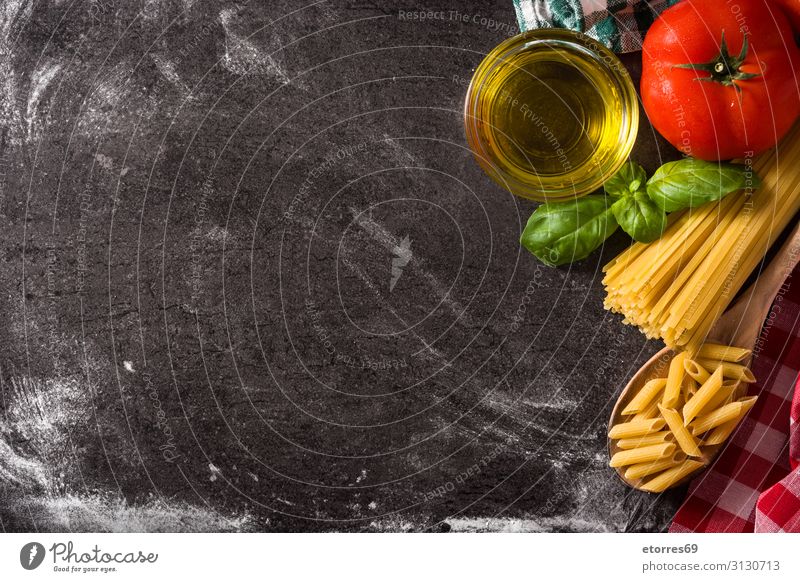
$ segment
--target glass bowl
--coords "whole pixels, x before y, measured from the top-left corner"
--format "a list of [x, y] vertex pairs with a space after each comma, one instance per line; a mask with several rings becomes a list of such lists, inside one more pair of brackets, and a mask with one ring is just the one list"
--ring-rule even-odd
[[616, 55], [596, 41], [582, 33], [564, 29], [541, 29], [526, 32], [506, 40], [488, 54], [475, 71], [466, 95], [464, 117], [467, 141], [478, 162], [494, 181], [515, 195], [539, 201], [555, 201], [575, 198], [596, 190], [625, 163], [635, 142], [639, 119], [638, 97], [630, 76]]

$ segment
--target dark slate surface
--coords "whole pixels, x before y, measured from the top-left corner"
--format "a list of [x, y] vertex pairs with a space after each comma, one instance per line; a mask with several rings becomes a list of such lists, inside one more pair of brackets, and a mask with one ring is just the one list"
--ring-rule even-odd
[[[460, 113], [467, 81], [484, 54], [516, 29], [511, 1], [427, 3], [438, 14], [424, 20], [401, 12], [417, 10], [412, 3], [167, 0], [106, 0], [47, 2], [5, 0], [0, 11], [0, 135], [2, 248], [0, 355], [3, 395], [0, 429], [0, 524], [4, 530], [461, 530], [488, 529], [579, 531], [663, 530], [681, 493], [659, 498], [628, 491], [607, 467], [605, 424], [616, 394], [636, 368], [660, 347], [603, 310], [600, 266], [628, 243], [616, 234], [601, 254], [569, 268], [547, 269], [519, 247], [517, 238], [534, 205], [503, 192], [482, 173], [466, 149]], [[651, 169], [675, 154], [643, 127], [635, 156]]]

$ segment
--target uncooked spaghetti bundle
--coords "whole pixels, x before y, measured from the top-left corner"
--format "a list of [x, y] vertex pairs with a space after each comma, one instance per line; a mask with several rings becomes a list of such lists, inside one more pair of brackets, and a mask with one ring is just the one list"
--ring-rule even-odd
[[667, 229], [661, 238], [650, 244], [636, 243], [605, 266], [606, 309], [625, 315], [625, 323], [636, 325], [650, 338], [661, 338], [669, 347], [695, 354], [703, 343], [710, 328], [727, 307], [751, 273], [800, 207], [800, 130], [797, 126], [780, 144], [780, 148], [762, 155], [753, 163], [753, 169], [761, 178], [761, 186], [754, 192], [733, 193], [718, 201], [685, 211]]

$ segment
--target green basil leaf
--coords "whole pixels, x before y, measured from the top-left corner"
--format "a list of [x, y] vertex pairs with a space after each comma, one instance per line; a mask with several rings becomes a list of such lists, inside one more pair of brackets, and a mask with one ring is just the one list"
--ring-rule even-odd
[[607, 198], [600, 195], [590, 195], [568, 202], [543, 204], [536, 209], [529, 219], [520, 239], [521, 244], [544, 263], [553, 266], [565, 264], [585, 258], [605, 241], [617, 228], [617, 223]]
[[621, 198], [612, 205], [612, 211], [620, 227], [636, 241], [644, 243], [652, 242], [661, 236], [667, 224], [667, 214], [651, 200], [645, 191], [641, 190], [632, 195]]
[[709, 162], [691, 158], [687, 158], [665, 164], [658, 169], [647, 183], [647, 194], [664, 211], [669, 212], [698, 206], [708, 202], [718, 200], [730, 193], [747, 187], [756, 189], [760, 184], [760, 179], [751, 169], [743, 165]]
[[618, 172], [604, 183], [604, 189], [607, 194], [613, 197], [623, 197], [637, 192], [645, 183], [647, 178], [644, 169], [638, 164], [631, 161], [627, 161]]

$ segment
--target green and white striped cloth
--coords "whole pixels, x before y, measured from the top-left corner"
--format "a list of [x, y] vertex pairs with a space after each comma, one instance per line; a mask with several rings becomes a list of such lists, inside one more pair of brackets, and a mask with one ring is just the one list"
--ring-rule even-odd
[[521, 31], [543, 28], [567, 28], [584, 32], [604, 44], [615, 52], [627, 52], [641, 50], [642, 41], [649, 26], [660, 12], [680, 1], [678, 0], [514, 0], [517, 17]]

